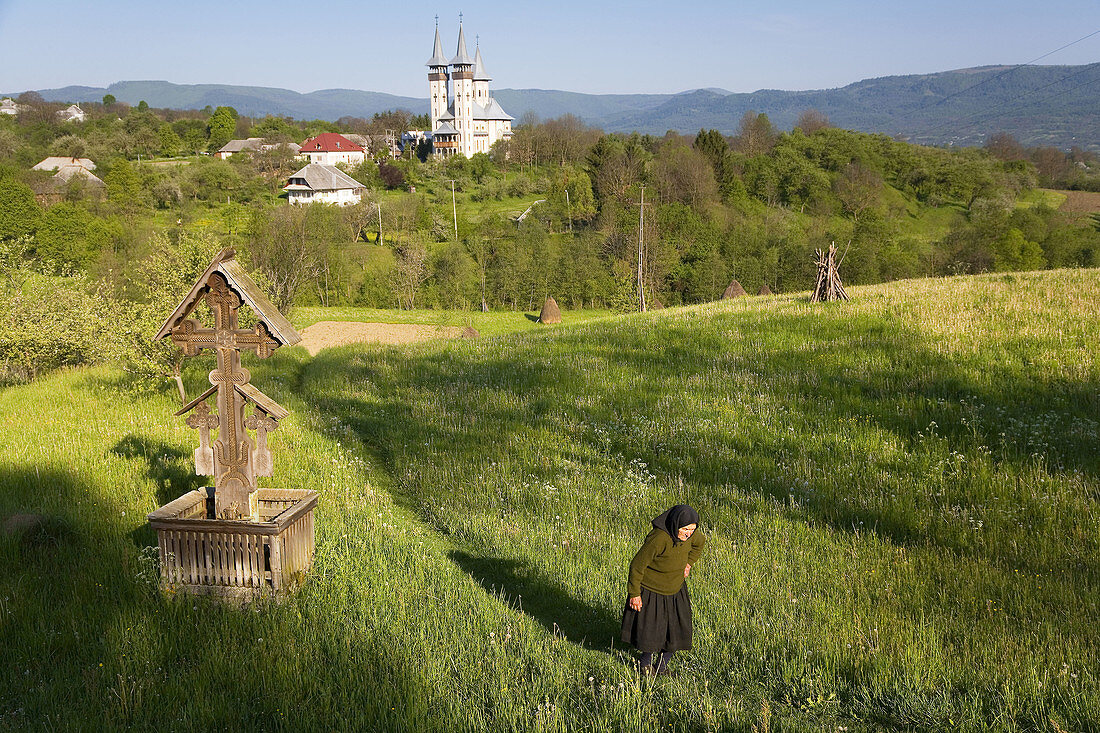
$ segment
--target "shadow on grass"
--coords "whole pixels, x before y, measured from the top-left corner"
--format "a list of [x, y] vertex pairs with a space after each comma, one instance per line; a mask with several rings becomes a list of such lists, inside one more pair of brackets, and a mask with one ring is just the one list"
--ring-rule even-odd
[[[321, 411], [349, 427], [392, 479], [395, 499], [408, 508], [437, 498], [439, 490], [415, 478], [439, 453], [460, 473], [476, 474], [489, 462], [515, 459], [515, 438], [533, 433], [559, 436], [562, 446], [571, 443], [602, 454], [625, 470], [634, 461], [644, 462], [663, 482], [681, 478], [712, 498], [724, 495], [731, 480], [743, 491], [786, 501], [792, 497], [791, 468], [780, 460], [796, 456], [814, 467], [815, 482], [836, 479], [878, 461], [883, 439], [871, 436], [876, 444], [851, 442], [853, 426], [892, 433], [902, 448], [897, 459], [879, 462], [876, 467], [908, 486], [914, 469], [913, 456], [936, 454], [928, 445], [930, 435], [958, 454], [973, 457], [985, 451], [996, 469], [1022, 476], [1038, 462], [1049, 472], [1072, 471], [1100, 477], [1100, 459], [1094, 450], [1100, 383], [1063, 380], [1032, 367], [1035, 345], [1009, 335], [995, 341], [1000, 352], [947, 357], [926, 335], [901, 325], [888, 314], [845, 318], [839, 307], [823, 308], [821, 316], [768, 313], [762, 324], [739, 320], [732, 314], [693, 324], [640, 321], [594, 333], [573, 330], [554, 339], [517, 339], [488, 352], [457, 348], [406, 354], [357, 353], [315, 357], [302, 392]], [[842, 531], [871, 531], [898, 544], [938, 545], [964, 555], [978, 555], [1010, 567], [1046, 570], [1061, 559], [1024, 557], [1013, 540], [976, 550], [972, 531], [939, 526], [925, 512], [870, 509], [824, 483], [798, 496], [802, 515]], [[687, 393], [720, 403], [763, 395], [779, 406], [778, 419], [799, 426], [789, 432], [781, 425], [729, 429], [703, 425], [678, 425], [663, 403]], [[522, 466], [525, 474], [553, 481], [555, 462], [542, 460]], [[347, 396], [338, 384], [370, 383], [377, 398], [370, 401]], [[468, 495], [461, 500], [479, 508], [492, 505], [492, 497]], [[1082, 559], [1074, 570], [1094, 578], [1099, 569]], [[948, 482], [947, 492], [967, 491]], [[957, 502], [978, 501], [962, 493]]]
[[145, 475], [156, 484], [156, 499], [159, 505], [163, 505], [195, 489], [210, 483], [210, 477], [195, 474], [190, 452], [157, 440], [142, 436], [130, 434], [118, 442], [110, 451], [114, 455], [132, 460], [136, 459], [146, 462]]
[[499, 597], [538, 622], [550, 633], [593, 649], [609, 652], [614, 648], [614, 639], [618, 636], [619, 622], [605, 609], [577, 599], [567, 587], [559, 581], [547, 578], [531, 564], [521, 560], [479, 556], [456, 550], [449, 553], [449, 557], [489, 594]]

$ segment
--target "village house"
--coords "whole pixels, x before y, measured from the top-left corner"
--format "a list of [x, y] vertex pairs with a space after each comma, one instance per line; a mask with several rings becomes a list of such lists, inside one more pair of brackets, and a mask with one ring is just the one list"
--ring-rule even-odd
[[289, 204], [329, 203], [341, 206], [352, 205], [360, 202], [365, 186], [334, 166], [314, 163], [310, 163], [291, 175], [287, 185], [283, 190], [287, 192]]
[[67, 108], [56, 113], [60, 121], [65, 122], [83, 122], [86, 118], [85, 112], [77, 105], [73, 104]]
[[306, 157], [311, 163], [331, 166], [340, 163], [351, 166], [358, 165], [366, 160], [366, 152], [363, 147], [336, 133], [324, 133], [303, 142], [299, 154]]
[[237, 153], [248, 151], [250, 152], [262, 150], [264, 143], [264, 138], [250, 138], [242, 140], [231, 140], [214, 153], [214, 157], [221, 159], [226, 159]]
[[57, 171], [65, 167], [81, 167], [88, 171], [94, 171], [96, 167], [95, 163], [89, 159], [85, 158], [55, 156], [51, 156], [32, 167], [32, 170], [45, 171]]
[[53, 177], [54, 187], [59, 190], [63, 190], [76, 178], [88, 191], [101, 191], [105, 189], [105, 183], [84, 166], [78, 165], [64, 165], [59, 168]]
[[4, 98], [0, 103], [0, 114], [15, 115], [20, 111], [20, 105], [10, 98]]

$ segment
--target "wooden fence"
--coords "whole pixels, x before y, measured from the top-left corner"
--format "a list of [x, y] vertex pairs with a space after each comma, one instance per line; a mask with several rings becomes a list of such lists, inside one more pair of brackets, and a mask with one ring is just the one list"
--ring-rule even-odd
[[187, 592], [249, 597], [266, 593], [283, 593], [300, 585], [311, 565], [314, 551], [313, 510], [318, 500], [318, 493], [308, 490], [286, 489], [258, 489], [256, 493], [260, 521], [256, 522], [207, 519], [208, 489], [198, 489], [182, 496], [148, 515], [149, 523], [157, 532], [160, 555], [162, 583], [166, 589]]

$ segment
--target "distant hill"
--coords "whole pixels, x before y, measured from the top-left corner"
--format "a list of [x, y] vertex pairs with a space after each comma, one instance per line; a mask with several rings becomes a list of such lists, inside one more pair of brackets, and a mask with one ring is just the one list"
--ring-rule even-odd
[[[721, 89], [701, 89], [674, 94], [587, 94], [555, 90], [521, 89], [494, 89], [494, 96], [518, 121], [529, 111], [545, 119], [569, 113], [605, 130], [659, 134], [672, 130], [690, 134], [710, 127], [732, 135], [745, 111], [766, 112], [777, 127], [790, 130], [801, 111], [812, 107], [828, 115], [833, 124], [849, 129], [894, 135], [925, 144], [981, 145], [989, 134], [1004, 129], [1027, 145], [1079, 146], [1100, 151], [1100, 98], [1094, 85], [1100, 81], [1100, 63], [1080, 66], [981, 67], [920, 75], [894, 76], [863, 80], [838, 89], [802, 91], [763, 90], [733, 94]], [[344, 115], [367, 117], [378, 112], [402, 107], [418, 114], [428, 111], [427, 99], [336, 88], [303, 94], [285, 89], [223, 85], [181, 85], [158, 81], [128, 81], [101, 88], [75, 86], [39, 91], [48, 101], [98, 101], [107, 92], [132, 105], [144, 100], [154, 107], [200, 109], [206, 106], [229, 105], [250, 116], [273, 114], [305, 119], [335, 120]]]

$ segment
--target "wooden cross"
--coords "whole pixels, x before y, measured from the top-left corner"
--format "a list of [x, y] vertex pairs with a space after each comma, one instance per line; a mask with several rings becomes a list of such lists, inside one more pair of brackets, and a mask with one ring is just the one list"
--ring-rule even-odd
[[245, 420], [244, 424], [246, 428], [256, 431], [256, 444], [252, 453], [253, 475], [269, 477], [273, 475], [273, 459], [267, 444], [267, 433], [275, 430], [278, 426], [278, 421], [269, 416], [257, 407], [254, 411], [252, 416]]
[[203, 402], [195, 407], [194, 413], [186, 418], [186, 424], [193, 429], [199, 430], [200, 446], [194, 452], [196, 468], [196, 473], [200, 475], [214, 475], [214, 454], [210, 442], [210, 429], [219, 427], [219, 419], [216, 415], [211, 417], [209, 407]]
[[208, 279], [205, 299], [214, 316], [214, 328], [205, 328], [195, 319], [185, 319], [171, 331], [171, 340], [189, 356], [197, 355], [202, 349], [214, 350], [217, 356], [217, 368], [210, 372], [209, 382], [217, 387], [218, 437], [213, 446], [213, 474], [215, 478], [215, 501], [217, 518], [226, 519], [249, 518], [255, 516], [253, 495], [257, 487], [252, 459], [252, 442], [244, 428], [246, 400], [238, 392], [237, 387], [249, 383], [249, 371], [241, 366], [240, 351], [246, 349], [253, 351], [261, 358], [267, 358], [280, 345], [260, 322], [251, 330], [238, 328], [238, 310], [242, 301], [221, 273], [213, 272]]

